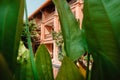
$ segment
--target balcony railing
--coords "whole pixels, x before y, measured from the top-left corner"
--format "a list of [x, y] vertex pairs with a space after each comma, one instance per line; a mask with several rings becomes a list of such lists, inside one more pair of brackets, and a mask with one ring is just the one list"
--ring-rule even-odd
[[52, 34], [45, 34], [45, 39], [53, 40], [52, 39]]

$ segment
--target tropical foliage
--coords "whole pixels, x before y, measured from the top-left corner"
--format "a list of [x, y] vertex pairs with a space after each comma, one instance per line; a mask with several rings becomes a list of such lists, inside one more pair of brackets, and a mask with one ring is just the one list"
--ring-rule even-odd
[[54, 80], [53, 75], [53, 73], [52, 70], [53, 72], [52, 68], [52, 64], [51, 60], [50, 55], [46, 47], [44, 46], [46, 45], [41, 44], [38, 49], [36, 53], [35, 60], [36, 65], [39, 76], [39, 80]]
[[65, 49], [66, 53], [66, 55], [72, 59], [74, 61], [78, 59], [84, 52], [85, 54], [85, 52], [87, 48], [85, 42], [83, 38], [83, 32], [84, 31], [80, 30], [79, 25], [79, 23], [76, 19], [71, 11], [69, 6], [66, 1], [66, 0], [61, 1], [59, 0], [53, 0], [53, 3], [54, 1], [56, 7], [58, 11], [60, 23], [61, 23], [61, 29], [63, 34], [64, 44]]
[[[1, 78], [0, 76], [1, 80], [11, 80], [11, 78], [7, 76], [10, 74], [6, 74], [9, 73], [11, 74], [9, 75], [13, 74], [15, 71], [16, 64], [17, 60], [16, 57], [17, 59], [18, 48], [19, 46], [20, 36], [22, 29], [21, 27], [23, 22], [23, 18], [24, 4], [24, 0], [11, 0], [13, 1], [7, 0], [1, 0], [0, 5], [0, 51], [1, 59], [0, 59], [2, 62], [0, 65], [0, 66], [4, 66], [0, 68], [0, 75], [2, 76]], [[5, 73], [3, 78], [2, 74]]]
[[55, 39], [55, 42], [58, 48], [58, 57], [59, 61], [62, 61], [64, 56], [66, 56], [64, 48], [64, 44], [62, 32], [60, 31], [58, 32], [52, 31], [52, 36], [54, 41]]
[[30, 36], [33, 44], [34, 43], [35, 43], [40, 40], [39, 36], [41, 33], [41, 32], [34, 19], [32, 20], [31, 20], [27, 23], [25, 20], [22, 28], [24, 28], [22, 30], [21, 39], [24, 43], [24, 45], [28, 48], [27, 38], [26, 25], [27, 24], [29, 28]]
[[[119, 69], [120, 67], [119, 62], [120, 64], [119, 56], [120, 58], [119, 49], [119, 36], [118, 34], [120, 33], [119, 28], [119, 19], [120, 14], [118, 10], [120, 9], [118, 5], [118, 4], [120, 1], [119, 0], [113, 1], [105, 1], [99, 0], [95, 1], [91, 0], [84, 0], [84, 15], [83, 24], [83, 28], [85, 32], [88, 48], [88, 53], [91, 53], [93, 57], [94, 62], [93, 65], [91, 73], [90, 80], [107, 80], [107, 79], [111, 80], [115, 79], [119, 79], [120, 72]], [[70, 35], [70, 31], [67, 31], [66, 28], [71, 29], [71, 27], [66, 27], [66, 24], [71, 24], [69, 23], [64, 23], [66, 18], [68, 19], [70, 15], [68, 15], [70, 10], [66, 11], [68, 9], [67, 7], [67, 3], [63, 1], [57, 0], [53, 0], [58, 10], [59, 15], [62, 29], [63, 33], [64, 36], [65, 36], [65, 33], [63, 32], [69, 32]], [[88, 71], [87, 74], [86, 78], [88, 79]], [[68, 39], [68, 37], [65, 37], [63, 38], [65, 39], [66, 38]], [[71, 18], [70, 18], [70, 20], [75, 20]], [[66, 53], [69, 54], [67, 51], [66, 49]], [[61, 8], [62, 6], [62, 10]], [[67, 19], [66, 21], [68, 21]], [[80, 35], [79, 37], [81, 37]], [[82, 41], [81, 43], [83, 43]], [[65, 3], [62, 3], [63, 2]], [[65, 11], [67, 12], [64, 12]]]
[[52, 33], [53, 41], [54, 39], [57, 45], [58, 46], [62, 46], [64, 42], [63, 39], [62, 32], [61, 31], [59, 32], [52, 31]]
[[[120, 35], [119, 37], [120, 31], [120, 26], [119, 28], [120, 22], [120, 4], [119, 6], [120, 1], [118, 0], [110, 0], [106, 1], [100, 0], [84, 0], [84, 12], [83, 10], [84, 15], [83, 24], [82, 30], [80, 30], [79, 25], [79, 23], [75, 18], [70, 9], [69, 5], [68, 5], [66, 0], [52, 0], [56, 7], [58, 12], [59, 18], [61, 25], [62, 32], [63, 34], [64, 48], [66, 55], [63, 59], [62, 64], [60, 68], [57, 76], [55, 80], [109, 80], [119, 80], [120, 72], [119, 67], [120, 69], [120, 59], [119, 61], [120, 55], [119, 53], [120, 49]], [[17, 58], [18, 50], [22, 28], [21, 27], [23, 23], [22, 17], [23, 18], [24, 1], [22, 0], [12, 0], [14, 1], [6, 0], [2, 0], [0, 4], [0, 11], [1, 9], [0, 16], [0, 69], [0, 79], [3, 80], [16, 80], [14, 79], [23, 80], [54, 80], [53, 76], [51, 58], [50, 60], [50, 55], [44, 45], [40, 45], [36, 53], [35, 57], [34, 58], [31, 42], [31, 38], [28, 25], [26, 23], [26, 28], [28, 44], [29, 51], [19, 51], [19, 55], [18, 60], [20, 60], [18, 64], [17, 62]], [[79, 60], [77, 59], [85, 53], [86, 53], [88, 54], [86, 74], [86, 76], [85, 77], [81, 69], [79, 70], [74, 63], [74, 61]], [[89, 71], [89, 66], [90, 54], [92, 55], [93, 59], [93, 64], [92, 69], [93, 70]], [[28, 58], [24, 59], [24, 55], [29, 53]], [[26, 21], [28, 24], [27, 15], [27, 11], [26, 14]], [[25, 7], [26, 12], [27, 8]], [[22, 59], [21, 57], [22, 54]]]
[[115, 80], [119, 79], [120, 73], [119, 69], [120, 67], [120, 49], [120, 45], [119, 40], [120, 42], [120, 35], [119, 37], [120, 31], [119, 32], [120, 26], [120, 21], [119, 23], [120, 17], [120, 13], [119, 8], [120, 10], [120, 4], [119, 6], [120, 1], [118, 0], [111, 0], [107, 1], [103, 0], [95, 0], [97, 1], [89, 0], [85, 0], [84, 3], [84, 14], [83, 25], [85, 30], [86, 38], [88, 44], [89, 50], [93, 57], [94, 61], [92, 69], [91, 78], [91, 79], [96, 80], [107, 80], [107, 79], [111, 80]]
[[27, 62], [28, 59], [29, 61], [29, 50], [25, 48], [27, 47], [24, 46], [24, 44], [21, 40], [20, 43], [18, 52], [17, 61], [18, 63], [22, 63]]
[[31, 66], [30, 58], [29, 51], [24, 45], [24, 44], [21, 40], [20, 42], [18, 54], [17, 60], [17, 64], [15, 76], [16, 80], [33, 80], [34, 78]]

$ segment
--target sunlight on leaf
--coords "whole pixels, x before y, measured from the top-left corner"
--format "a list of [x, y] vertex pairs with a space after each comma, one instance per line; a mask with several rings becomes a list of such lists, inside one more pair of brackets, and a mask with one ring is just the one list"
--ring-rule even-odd
[[79, 70], [76, 66], [69, 58], [65, 56], [62, 62], [62, 66], [61, 66], [57, 76], [56, 80], [85, 80], [83, 76]]
[[36, 53], [35, 60], [36, 65], [39, 77], [40, 80], [54, 80], [53, 77], [53, 71], [52, 73], [53, 69], [52, 71], [52, 65], [50, 55], [46, 47], [44, 46], [46, 45], [41, 44], [38, 48]]

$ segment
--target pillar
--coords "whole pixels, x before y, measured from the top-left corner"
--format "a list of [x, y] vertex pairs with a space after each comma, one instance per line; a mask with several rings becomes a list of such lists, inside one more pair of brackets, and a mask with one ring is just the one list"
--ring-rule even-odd
[[[53, 70], [54, 78], [56, 78], [59, 68], [61, 64], [59, 60], [58, 59], [58, 47], [55, 42], [55, 39], [53, 42]], [[54, 17], [54, 31], [59, 32], [59, 25], [58, 16], [57, 12], [55, 12]]]
[[[53, 42], [53, 50], [54, 48], [53, 53], [53, 59], [54, 63], [56, 63], [57, 65], [58, 61], [58, 48], [54, 40]], [[58, 16], [55, 12], [54, 19], [54, 31], [57, 32], [58, 32], [59, 28]]]
[[80, 28], [82, 28], [82, 24], [83, 16], [82, 7], [83, 9], [83, 3], [81, 3], [81, 0], [79, 0], [77, 1], [76, 10], [76, 18], [79, 20], [80, 24]]
[[41, 26], [41, 43], [43, 43], [44, 39], [45, 32], [44, 29], [45, 31], [44, 27], [44, 23], [42, 21]]

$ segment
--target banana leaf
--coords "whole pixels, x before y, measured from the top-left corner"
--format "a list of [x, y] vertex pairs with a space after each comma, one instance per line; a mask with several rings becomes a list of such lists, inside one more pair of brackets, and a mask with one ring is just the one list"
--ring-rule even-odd
[[25, 1], [22, 0], [1, 0], [0, 3], [0, 49], [1, 55], [2, 53], [8, 65], [10, 70], [14, 72], [17, 58], [17, 54], [18, 50], [20, 37], [22, 25], [23, 23], [22, 19], [23, 21], [23, 16], [24, 6], [23, 2]]
[[120, 0], [85, 0], [84, 3], [84, 17], [83, 22], [87, 40], [89, 50], [93, 57], [94, 62], [93, 64], [91, 76], [91, 80], [119, 80], [120, 72], [120, 34], [119, 36], [120, 32]]
[[85, 39], [84, 41], [83, 37], [84, 39], [83, 32], [84, 31], [80, 30], [80, 26], [78, 21], [77, 21], [75, 17], [71, 11], [69, 6], [66, 0], [52, 0], [54, 3], [57, 9], [59, 17], [60, 22], [63, 35], [64, 42], [65, 52], [66, 50], [66, 55], [72, 59], [74, 61], [78, 59], [87, 49]]
[[50, 55], [46, 47], [44, 47], [46, 46], [42, 44], [38, 47], [35, 57], [35, 62], [37, 69], [39, 77], [39, 80], [54, 80], [53, 75], [52, 65]]
[[62, 65], [59, 70], [58, 74], [56, 78], [56, 80], [85, 80], [85, 79], [78, 68], [76, 66], [72, 61], [72, 60], [65, 56], [62, 62]]

